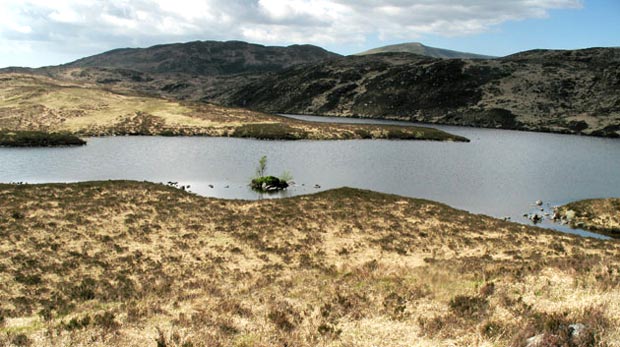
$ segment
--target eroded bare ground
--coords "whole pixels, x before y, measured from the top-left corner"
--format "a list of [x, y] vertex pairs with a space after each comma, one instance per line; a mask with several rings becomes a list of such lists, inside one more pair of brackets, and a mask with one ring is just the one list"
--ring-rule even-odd
[[[116, 181], [73, 184], [0, 185], [0, 345], [68, 346], [72, 345], [107, 346], [522, 346], [534, 335], [547, 346], [620, 346], [620, 243], [582, 238], [466, 213], [437, 203], [345, 188], [287, 199], [249, 202], [212, 199], [149, 183]], [[576, 335], [570, 324], [584, 324]]]
[[61, 81], [42, 76], [9, 73], [0, 75], [0, 129], [53, 132], [66, 132], [82, 136], [126, 135], [146, 135], [221, 136], [269, 139], [351, 139], [374, 138], [467, 141], [463, 137], [452, 135], [432, 128], [370, 125], [325, 124], [300, 121], [238, 108], [223, 107], [211, 104], [174, 101], [160, 98], [113, 92], [93, 84]]

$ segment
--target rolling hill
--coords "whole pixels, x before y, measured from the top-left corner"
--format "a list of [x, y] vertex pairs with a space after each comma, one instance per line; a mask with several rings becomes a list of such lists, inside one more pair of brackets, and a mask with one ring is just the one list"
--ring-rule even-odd
[[503, 58], [483, 60], [439, 59], [404, 53], [387, 53], [339, 58], [317, 64], [293, 67], [277, 74], [266, 76], [239, 89], [224, 101], [231, 105], [241, 106], [268, 112], [397, 119], [432, 123], [619, 137], [620, 130], [620, 48], [593, 48], [581, 50], [563, 51], [541, 50], [521, 53]]
[[322, 346], [331, 347], [348, 346], [526, 346], [531, 338], [548, 342], [538, 346], [618, 346], [620, 319], [620, 243], [586, 238], [475, 215], [433, 202], [346, 188], [293, 198], [250, 201], [207, 198], [161, 185], [142, 182], [108, 181], [66, 184], [0, 185], [0, 345], [7, 346]]
[[245, 73], [262, 73], [280, 71], [288, 67], [299, 64], [310, 63], [332, 58], [339, 57], [339, 55], [311, 45], [292, 45], [287, 47], [267, 46], [238, 41], [197, 41], [193, 42], [159, 45], [147, 48], [130, 48], [118, 49], [78, 60], [62, 66], [68, 68], [85, 67], [110, 68], [132, 70], [141, 72], [161, 74], [174, 73], [191, 74], [205, 76], [230, 75]]
[[[214, 103], [221, 105], [250, 108], [261, 112], [288, 113], [396, 119], [431, 123], [616, 137], [620, 135], [620, 48], [595, 48], [576, 50], [534, 50], [494, 59], [435, 58], [417, 54], [392, 52], [343, 57], [313, 46], [268, 47], [240, 42], [221, 42], [208, 41], [156, 46], [150, 48], [115, 50], [60, 66], [37, 69], [10, 68], [0, 71], [43, 75], [64, 81], [92, 84], [104, 89], [126, 94], [141, 94], [181, 101]], [[419, 45], [408, 45], [414, 48], [429, 48]], [[449, 52], [429, 53], [446, 56]]]
[[385, 46], [372, 49], [355, 54], [356, 55], [366, 55], [382, 53], [411, 53], [435, 58], [458, 59], [492, 59], [497, 57], [463, 52], [427, 46], [417, 42], [411, 42], [409, 43], [404, 43]]
[[84, 136], [121, 135], [190, 135], [245, 137], [265, 139], [324, 139], [385, 138], [468, 141], [467, 139], [430, 128], [366, 125], [322, 124], [300, 121], [243, 109], [226, 107], [206, 103], [184, 102], [148, 96], [116, 93], [92, 84], [59, 81], [49, 77], [18, 74], [0, 74], [0, 130], [21, 131], [63, 132]]

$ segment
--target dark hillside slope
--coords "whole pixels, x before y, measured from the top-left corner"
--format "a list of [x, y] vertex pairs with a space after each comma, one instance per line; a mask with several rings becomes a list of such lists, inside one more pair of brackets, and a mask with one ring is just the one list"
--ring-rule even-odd
[[181, 73], [201, 75], [227, 75], [243, 73], [260, 73], [278, 71], [296, 64], [315, 62], [339, 56], [322, 48], [310, 45], [294, 45], [286, 47], [265, 46], [237, 41], [220, 42], [216, 41], [197, 41], [193, 42], [159, 45], [147, 48], [130, 48], [113, 50], [97, 55], [81, 59], [65, 65], [65, 67], [80, 67], [117, 68], [128, 69], [150, 73]]
[[249, 84], [229, 97], [229, 104], [272, 112], [401, 119], [434, 123], [568, 133], [616, 137], [620, 135], [620, 48], [595, 48], [575, 51], [537, 51], [525, 52], [504, 58], [488, 60], [438, 59], [403, 53], [390, 53], [347, 57], [318, 64], [294, 67], [276, 75], [266, 77]]

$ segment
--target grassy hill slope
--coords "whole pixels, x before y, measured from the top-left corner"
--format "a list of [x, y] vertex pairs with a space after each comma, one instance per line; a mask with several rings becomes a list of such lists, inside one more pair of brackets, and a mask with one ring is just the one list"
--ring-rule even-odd
[[236, 108], [223, 107], [210, 104], [175, 101], [160, 98], [113, 92], [89, 83], [65, 82], [42, 76], [17, 74], [1, 74], [0, 79], [0, 129], [21, 131], [65, 132], [85, 136], [116, 135], [191, 135], [248, 137], [266, 139], [326, 139], [381, 138], [466, 141], [466, 139], [434, 129], [418, 127], [322, 124], [292, 120], [282, 117]]
[[[147, 183], [118, 181], [71, 184], [0, 185], [0, 344], [51, 346], [71, 345], [112, 346], [522, 346], [533, 336], [551, 346], [620, 346], [620, 243], [587, 239], [466, 213], [438, 203], [346, 188], [287, 199], [256, 201], [232, 201], [204, 198], [164, 186]], [[573, 324], [581, 324], [577, 335]]]

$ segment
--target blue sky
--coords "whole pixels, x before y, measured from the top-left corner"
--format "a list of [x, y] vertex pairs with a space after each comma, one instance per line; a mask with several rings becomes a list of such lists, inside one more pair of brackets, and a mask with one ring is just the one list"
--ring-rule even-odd
[[27, 66], [34, 67], [59, 64], [120, 47], [147, 47], [155, 44], [201, 40], [240, 40], [268, 45], [315, 44], [341, 54], [351, 54], [384, 45], [417, 41], [430, 46], [497, 56], [501, 56], [536, 48], [571, 49], [598, 46], [620, 46], [620, 0], [614, 0], [384, 0], [127, 0], [0, 0], [0, 66]]
[[424, 43], [428, 45], [497, 56], [503, 56], [521, 51], [540, 48], [553, 49], [575, 49], [593, 47], [620, 47], [620, 0], [591, 0], [583, 2], [583, 7], [579, 9], [551, 10], [548, 18], [513, 21], [506, 22], [484, 33], [469, 36], [457, 37], [443, 37], [434, 35], [424, 38]]

